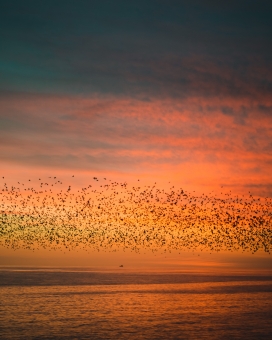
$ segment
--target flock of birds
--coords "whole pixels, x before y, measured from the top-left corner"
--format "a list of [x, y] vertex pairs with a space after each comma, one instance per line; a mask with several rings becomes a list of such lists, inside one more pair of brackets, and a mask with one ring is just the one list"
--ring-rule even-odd
[[46, 248], [66, 250], [72, 250], [77, 248], [84, 249], [108, 250], [127, 249], [138, 252], [144, 249], [165, 252], [175, 250], [207, 250], [214, 251], [227, 250], [232, 251], [236, 250], [249, 251], [253, 253], [260, 250], [270, 253], [272, 246], [272, 198], [255, 198], [251, 195], [246, 196], [234, 196], [229, 192], [220, 194], [222, 196], [190, 193], [180, 188], [171, 187], [167, 190], [157, 188], [156, 184], [143, 186], [130, 186], [125, 182], [116, 182], [102, 178], [93, 177], [90, 184], [80, 190], [72, 188], [72, 185], [66, 185], [56, 177], [50, 177], [45, 181], [40, 178], [35, 185], [31, 187], [31, 180], [24, 183], [18, 182], [14, 185], [8, 186], [3, 176], [0, 191], [0, 245], [15, 249], [22, 248], [33, 249]]

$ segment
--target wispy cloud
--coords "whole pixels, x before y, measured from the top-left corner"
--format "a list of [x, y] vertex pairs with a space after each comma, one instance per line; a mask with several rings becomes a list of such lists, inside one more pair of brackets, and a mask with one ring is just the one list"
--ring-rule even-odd
[[84, 97], [14, 94], [9, 96], [1, 97], [1, 106], [3, 110], [1, 116], [1, 157], [4, 162], [23, 163], [35, 166], [50, 166], [64, 168], [121, 170], [130, 172], [133, 167], [147, 167], [169, 165], [174, 168], [199, 166], [201, 164], [210, 164], [211, 171], [210, 178], [216, 177], [217, 167], [226, 167], [229, 178], [233, 176], [246, 183], [251, 180], [255, 183], [268, 177], [272, 162], [271, 153], [272, 117], [268, 111], [259, 109], [259, 103], [248, 99], [235, 99], [203, 98], [175, 99], [171, 98], [160, 100], [156, 98], [144, 101], [127, 97], [106, 96], [96, 95], [88, 98]]

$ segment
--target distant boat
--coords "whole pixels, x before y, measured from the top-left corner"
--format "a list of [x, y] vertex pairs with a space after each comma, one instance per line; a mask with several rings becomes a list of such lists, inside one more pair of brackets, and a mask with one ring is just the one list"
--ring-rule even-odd
[[125, 267], [122, 265], [118, 266], [121, 267]]

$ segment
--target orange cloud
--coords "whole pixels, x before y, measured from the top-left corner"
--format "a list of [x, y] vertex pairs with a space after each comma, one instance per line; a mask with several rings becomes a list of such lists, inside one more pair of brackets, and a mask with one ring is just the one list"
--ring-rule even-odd
[[266, 182], [269, 188], [272, 159], [271, 155], [272, 119], [269, 111], [272, 106], [272, 100], [267, 98], [262, 102], [249, 98], [208, 98], [203, 97], [151, 99], [147, 101], [123, 96], [119, 97], [95, 95], [88, 97], [74, 97], [18, 94], [0, 98], [2, 110], [1, 117], [1, 158], [5, 163], [58, 168], [63, 170], [70, 169], [97, 171], [149, 173], [162, 177], [166, 168], [173, 174], [181, 173], [190, 183], [197, 182], [222, 184], [239, 182], [247, 188], [251, 185], [263, 187]]

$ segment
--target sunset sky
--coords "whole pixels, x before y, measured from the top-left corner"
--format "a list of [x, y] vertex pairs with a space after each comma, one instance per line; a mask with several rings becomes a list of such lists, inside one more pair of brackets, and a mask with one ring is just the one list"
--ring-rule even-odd
[[[176, 186], [201, 193], [218, 192], [222, 189], [241, 195], [251, 193], [257, 197], [272, 197], [272, 1], [171, 0], [117, 1], [54, 0], [38, 1], [1, 1], [0, 8], [1, 50], [0, 55], [0, 174], [11, 184], [23, 180], [54, 175], [67, 180], [74, 174], [76, 185], [83, 187], [92, 176], [123, 180], [133, 183], [139, 179], [144, 184], [156, 182], [162, 187], [166, 187], [169, 181]], [[44, 252], [11, 251], [0, 247], [0, 264], [53, 265], [54, 259], [60, 266], [74, 259], [73, 265], [114, 265], [110, 254], [76, 255], [50, 255]], [[199, 260], [191, 253], [186, 253], [183, 268], [193, 263], [197, 266], [214, 263], [240, 263], [242, 268], [272, 268], [270, 255], [212, 254], [210, 261], [205, 254]], [[153, 255], [146, 256], [151, 266], [182, 266], [182, 259], [175, 254], [157, 262]], [[131, 263], [137, 263], [137, 257], [144, 263], [144, 255], [115, 254], [117, 264], [127, 256]]]

